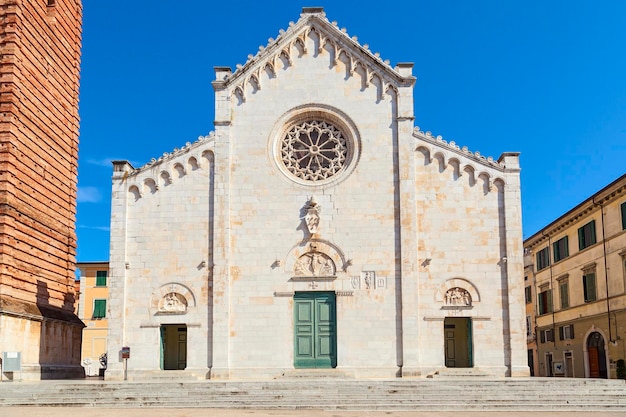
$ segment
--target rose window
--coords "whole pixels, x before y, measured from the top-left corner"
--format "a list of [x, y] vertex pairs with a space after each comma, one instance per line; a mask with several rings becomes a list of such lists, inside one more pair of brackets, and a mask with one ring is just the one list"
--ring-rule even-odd
[[286, 133], [280, 145], [280, 151], [281, 159], [285, 167], [291, 174], [300, 179], [314, 182], [329, 179], [343, 170], [348, 154], [348, 148], [346, 139], [340, 130], [330, 123], [318, 120], [310, 120], [295, 125]]

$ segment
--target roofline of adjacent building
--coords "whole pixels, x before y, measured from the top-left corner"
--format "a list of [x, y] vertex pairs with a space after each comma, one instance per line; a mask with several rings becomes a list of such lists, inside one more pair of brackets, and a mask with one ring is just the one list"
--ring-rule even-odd
[[542, 228], [523, 242], [523, 247], [533, 246], [543, 240], [549, 235], [554, 233], [564, 228], [570, 223], [574, 222], [580, 217], [610, 199], [615, 195], [626, 188], [626, 173], [618, 178], [562, 215], [552, 222]]

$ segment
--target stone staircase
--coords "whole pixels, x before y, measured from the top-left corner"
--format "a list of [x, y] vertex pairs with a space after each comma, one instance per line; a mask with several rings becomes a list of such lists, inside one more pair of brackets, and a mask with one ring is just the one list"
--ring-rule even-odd
[[407, 411], [595, 411], [622, 411], [626, 414], [626, 385], [624, 380], [610, 380], [539, 378], [438, 378], [378, 380], [287, 378], [268, 381], [218, 381], [214, 380], [179, 382], [113, 382], [97, 380], [73, 381], [5, 382], [0, 384], [0, 416], [4, 407], [21, 406], [101, 407], [106, 408], [144, 408], [148, 407], [171, 408], [290, 409]]

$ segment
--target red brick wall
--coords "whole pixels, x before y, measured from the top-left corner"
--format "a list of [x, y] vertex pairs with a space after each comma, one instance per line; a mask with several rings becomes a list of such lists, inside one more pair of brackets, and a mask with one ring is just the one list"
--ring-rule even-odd
[[75, 226], [79, 121], [78, 106], [82, 12], [81, 0], [0, 0], [0, 298], [59, 308], [72, 312], [73, 308], [76, 239]]

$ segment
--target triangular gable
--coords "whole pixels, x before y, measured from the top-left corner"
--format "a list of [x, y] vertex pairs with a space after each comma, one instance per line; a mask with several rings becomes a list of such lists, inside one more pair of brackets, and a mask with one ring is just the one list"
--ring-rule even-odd
[[[255, 90], [260, 88], [261, 71], [268, 71], [276, 76], [278, 66], [282, 63], [293, 65], [292, 54], [321, 54], [328, 53], [332, 54], [332, 62], [335, 66], [340, 59], [346, 64], [351, 75], [359, 70], [365, 78], [366, 86], [370, 82], [379, 83], [383, 93], [390, 88], [396, 91], [398, 87], [411, 87], [416, 80], [411, 73], [412, 64], [398, 64], [398, 68], [392, 68], [387, 61], [383, 61], [377, 53], [372, 53], [366, 45], [361, 45], [355, 37], [350, 38], [345, 29], [340, 29], [336, 23], [328, 20], [322, 8], [304, 8], [297, 23], [290, 22], [288, 30], [280, 30], [277, 39], [270, 38], [267, 46], [260, 46], [256, 55], [249, 55], [246, 63], [238, 66], [233, 74], [229, 67], [215, 67], [217, 78], [213, 85], [217, 89], [227, 89], [240, 96], [245, 101], [246, 90], [251, 84]], [[318, 51], [309, 51], [306, 46], [309, 39], [315, 39], [318, 46]]]

